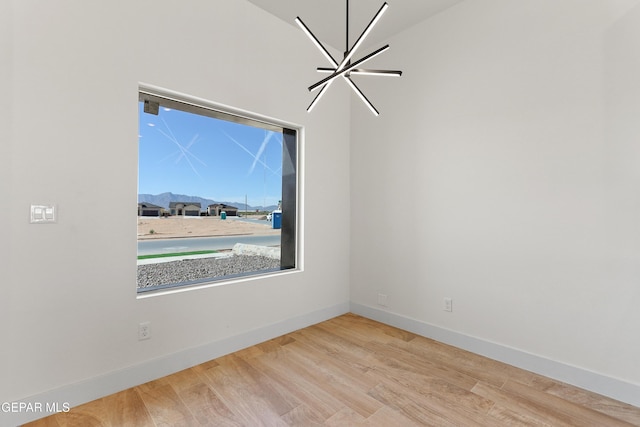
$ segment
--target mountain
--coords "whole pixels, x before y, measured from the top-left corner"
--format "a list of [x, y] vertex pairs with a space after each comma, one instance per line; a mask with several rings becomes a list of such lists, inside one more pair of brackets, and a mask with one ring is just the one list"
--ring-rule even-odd
[[227, 201], [216, 201], [195, 196], [191, 196], [179, 194], [174, 194], [170, 192], [167, 192], [156, 195], [146, 194], [138, 194], [138, 203], [149, 203], [169, 209], [169, 202], [179, 202], [200, 203], [203, 211], [210, 205], [219, 203], [237, 207], [241, 211], [247, 210], [252, 211], [258, 210], [271, 211], [277, 208], [277, 206], [269, 206], [265, 207], [261, 206], [253, 206], [249, 205], [245, 208], [244, 203], [231, 202]]

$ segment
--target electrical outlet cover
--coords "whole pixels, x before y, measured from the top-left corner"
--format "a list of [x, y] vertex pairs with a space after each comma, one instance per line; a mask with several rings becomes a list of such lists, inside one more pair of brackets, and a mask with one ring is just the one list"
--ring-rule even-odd
[[378, 296], [378, 304], [381, 306], [387, 306], [387, 296], [388, 295], [379, 293]]
[[146, 340], [151, 338], [151, 326], [150, 322], [143, 322], [139, 324], [138, 337], [139, 340]]

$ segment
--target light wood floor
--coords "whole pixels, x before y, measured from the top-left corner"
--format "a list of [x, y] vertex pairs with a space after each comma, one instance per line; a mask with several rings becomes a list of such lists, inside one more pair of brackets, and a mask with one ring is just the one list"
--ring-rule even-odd
[[28, 425], [32, 427], [97, 426], [317, 426], [515, 426], [519, 425], [576, 426], [640, 426], [640, 409], [525, 371], [351, 314], [347, 314], [157, 380], [80, 406], [65, 414], [58, 414]]

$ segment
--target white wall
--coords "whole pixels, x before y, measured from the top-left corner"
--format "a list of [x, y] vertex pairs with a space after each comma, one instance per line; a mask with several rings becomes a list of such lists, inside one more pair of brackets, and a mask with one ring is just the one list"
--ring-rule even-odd
[[[312, 97], [305, 88], [316, 77], [314, 67], [322, 58], [302, 32], [244, 1], [200, 0], [181, 2], [166, 0], [91, 2], [78, 0], [0, 2], [0, 63], [8, 63], [13, 74], [0, 78], [0, 92], [9, 89], [14, 97], [0, 97], [2, 142], [1, 171], [8, 170], [13, 184], [10, 192], [2, 186], [2, 214], [8, 224], [3, 231], [2, 248], [10, 248], [12, 261], [2, 264], [1, 325], [10, 325], [10, 333], [2, 335], [0, 402], [42, 398], [42, 393], [55, 400], [75, 395], [66, 386], [82, 385], [83, 396], [75, 397], [74, 404], [112, 391], [185, 364], [185, 350], [195, 363], [210, 349], [212, 357], [237, 336], [270, 338], [269, 333], [348, 310], [349, 234], [348, 216], [349, 199], [349, 99], [347, 90], [335, 89], [310, 116], [305, 110]], [[305, 126], [302, 175], [306, 192], [314, 195], [304, 199], [304, 272], [140, 300], [136, 298], [136, 221], [134, 216], [137, 190], [137, 93], [139, 81]], [[30, 203], [57, 203], [60, 218], [56, 225], [29, 225]], [[138, 322], [151, 320], [153, 337], [150, 341], [137, 342]], [[326, 209], [337, 205], [347, 216], [327, 226]], [[102, 206], [109, 215], [86, 216], [86, 206]], [[12, 129], [8, 145], [5, 125], [10, 114]], [[126, 372], [144, 372], [126, 378]]]
[[[637, 334], [640, 321], [640, 66], [639, 60], [640, 8], [637, 0], [487, 0], [464, 2], [390, 40], [391, 49], [383, 64], [406, 71], [400, 80], [378, 80], [364, 91], [383, 113], [375, 120], [353, 99], [351, 163], [352, 237], [351, 302], [359, 311], [409, 324], [426, 325], [452, 342], [469, 343], [471, 348], [492, 347], [492, 356], [510, 351], [510, 362], [532, 368], [523, 361], [531, 355], [545, 375], [559, 367], [558, 377], [640, 405], [640, 341]], [[453, 313], [443, 311], [443, 297], [453, 297]], [[388, 294], [388, 307], [377, 306], [377, 293]], [[568, 378], [572, 368], [578, 368], [574, 379]]]
[[[11, 123], [10, 115], [11, 73], [10, 61], [0, 60], [0, 100], [7, 100], [7, 102], [0, 102], [0, 209], [2, 218], [6, 217], [10, 199], [11, 177], [9, 170]], [[0, 1], [0, 58], [11, 58], [11, 3]], [[6, 272], [10, 263], [9, 257], [11, 252], [8, 245], [3, 243], [9, 241], [9, 227], [1, 227], [0, 232], [0, 257], [0, 274]], [[0, 347], [0, 377], [7, 378], [9, 370], [9, 353], [3, 343]], [[11, 291], [6, 287], [4, 279], [0, 279], [1, 288], [6, 292], [0, 300], [0, 313], [6, 313], [10, 309]], [[0, 342], [4, 343], [4, 339], [11, 333], [11, 328], [7, 321], [0, 321]]]

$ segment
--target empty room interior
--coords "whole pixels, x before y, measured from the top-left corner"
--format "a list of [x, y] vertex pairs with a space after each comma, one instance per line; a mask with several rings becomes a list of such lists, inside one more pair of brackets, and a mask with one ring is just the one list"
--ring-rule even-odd
[[[300, 16], [335, 59], [344, 58], [345, 1], [151, 0], [92, 2], [76, 0], [0, 0], [0, 204], [4, 224], [0, 239], [1, 290], [0, 307], [0, 425], [19, 425], [51, 415], [36, 404], [63, 411], [327, 321], [379, 322], [381, 330], [391, 327], [600, 395], [640, 411], [640, 391], [640, 0], [387, 0], [389, 7], [352, 60], [387, 44], [391, 47], [366, 63], [367, 68], [403, 71], [401, 77], [338, 75], [310, 113], [306, 110], [316, 95], [308, 87], [326, 76], [315, 69], [332, 65], [294, 20]], [[296, 267], [287, 271], [162, 292], [136, 292], [136, 204], [138, 177], [138, 101], [141, 87], [154, 87], [294, 126], [297, 130]], [[351, 0], [351, 44], [385, 1]], [[55, 222], [34, 224], [30, 206], [55, 206]], [[344, 81], [352, 79], [380, 113], [377, 117]], [[140, 323], [152, 324], [151, 339], [139, 340]]]

